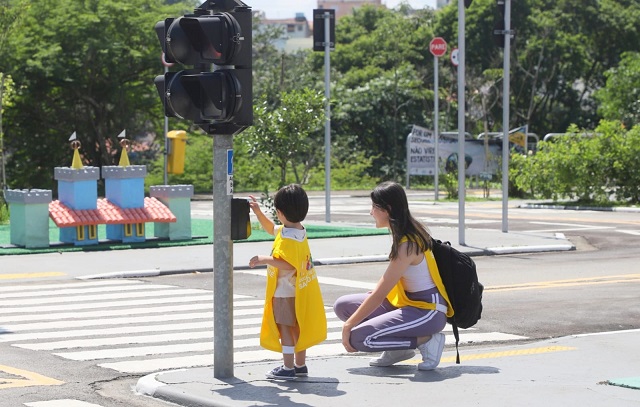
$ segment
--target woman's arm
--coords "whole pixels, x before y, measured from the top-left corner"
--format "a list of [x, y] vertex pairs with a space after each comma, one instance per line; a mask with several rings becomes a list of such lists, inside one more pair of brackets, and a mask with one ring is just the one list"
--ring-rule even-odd
[[398, 255], [395, 259], [391, 260], [385, 272], [376, 285], [374, 289], [371, 293], [345, 323], [343, 327], [342, 335], [344, 348], [351, 353], [357, 351], [350, 345], [349, 341], [351, 329], [359, 324], [373, 312], [383, 301], [391, 290], [398, 282], [409, 266], [419, 255], [414, 253], [407, 255], [406, 245], [410, 244], [406, 242], [399, 246]]

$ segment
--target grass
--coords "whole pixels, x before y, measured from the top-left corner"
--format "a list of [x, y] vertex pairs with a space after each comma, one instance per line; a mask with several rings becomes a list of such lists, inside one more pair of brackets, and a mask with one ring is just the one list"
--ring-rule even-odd
[[[212, 220], [192, 219], [192, 240], [175, 241], [163, 240], [154, 238], [154, 230], [153, 223], [147, 223], [145, 233], [148, 241], [137, 243], [123, 243], [106, 240], [106, 234], [104, 226], [98, 227], [98, 234], [99, 244], [90, 246], [75, 246], [59, 242], [59, 230], [51, 220], [49, 226], [49, 235], [50, 247], [45, 248], [29, 249], [14, 246], [10, 244], [10, 225], [0, 225], [0, 255], [12, 255], [78, 251], [115, 250], [165, 247], [209, 244], [213, 244], [213, 224]], [[327, 225], [306, 225], [309, 240], [311, 239], [375, 235], [383, 235], [388, 234], [388, 230], [368, 227], [347, 227]], [[271, 241], [274, 237], [261, 230], [252, 229], [251, 235], [248, 239], [236, 241], [237, 243], [248, 242]]]

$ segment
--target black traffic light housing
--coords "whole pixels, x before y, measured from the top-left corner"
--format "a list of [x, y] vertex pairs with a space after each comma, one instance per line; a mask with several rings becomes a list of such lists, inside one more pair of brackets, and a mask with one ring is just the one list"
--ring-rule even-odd
[[253, 124], [252, 81], [252, 16], [251, 9], [239, 0], [208, 0], [201, 5], [191, 14], [176, 18], [168, 18], [156, 24], [155, 29], [164, 53], [166, 62], [194, 66], [190, 69], [158, 75], [154, 81], [164, 105], [165, 115], [192, 121], [210, 134], [236, 134]]

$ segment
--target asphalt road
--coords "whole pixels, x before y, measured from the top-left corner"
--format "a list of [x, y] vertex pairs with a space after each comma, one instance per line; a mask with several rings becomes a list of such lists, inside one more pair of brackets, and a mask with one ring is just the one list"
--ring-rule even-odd
[[[508, 227], [510, 231], [545, 231], [563, 233], [576, 245], [577, 250], [568, 252], [507, 255], [475, 258], [481, 282], [486, 286], [483, 318], [477, 326], [478, 332], [498, 332], [521, 336], [527, 341], [576, 334], [640, 328], [640, 217], [637, 212], [613, 212], [518, 208], [512, 203], [509, 209]], [[50, 352], [36, 352], [0, 342], [0, 393], [3, 405], [19, 407], [35, 400], [78, 399], [104, 407], [165, 406], [163, 402], [135, 395], [130, 388], [141, 375], [122, 373], [97, 366], [95, 362], [63, 359]], [[430, 202], [428, 196], [418, 193], [410, 196], [413, 213], [429, 225], [457, 227], [458, 223], [458, 210], [456, 202]], [[359, 223], [373, 222], [368, 214], [370, 203], [365, 193], [356, 197], [347, 194], [332, 197], [332, 222]], [[318, 275], [362, 282], [362, 287], [375, 283], [384, 270], [385, 262], [317, 267]], [[466, 207], [465, 227], [501, 229], [502, 224], [501, 201], [474, 202]], [[137, 279], [146, 285], [157, 284], [212, 291], [213, 279], [209, 272]], [[260, 300], [264, 298], [264, 277], [245, 271], [235, 271], [234, 276], [234, 293]], [[19, 367], [25, 372], [34, 372], [66, 382], [63, 386], [40, 385], [31, 387], [6, 386], [22, 376], [2, 367]], [[323, 289], [324, 302], [329, 305], [341, 295], [366, 289], [327, 284]], [[313, 196], [309, 221], [324, 221], [323, 196]], [[211, 202], [193, 202], [194, 216], [207, 217], [211, 212]], [[487, 346], [490, 342], [480, 344], [466, 343], [462, 347]], [[25, 286], [43, 284], [35, 281], [19, 283]], [[13, 284], [5, 281], [0, 283], [0, 288]]]

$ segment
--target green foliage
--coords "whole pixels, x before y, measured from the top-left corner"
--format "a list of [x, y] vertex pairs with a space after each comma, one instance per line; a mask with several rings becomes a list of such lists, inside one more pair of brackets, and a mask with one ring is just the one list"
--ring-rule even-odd
[[[115, 164], [120, 152], [116, 137], [124, 128], [130, 137], [162, 135], [162, 108], [152, 79], [163, 70], [159, 62], [160, 49], [153, 27], [158, 20], [192, 12], [195, 1], [135, 0], [0, 0], [0, 72], [14, 79], [12, 99], [4, 101], [3, 126], [8, 157], [7, 176], [11, 187], [52, 188], [51, 168], [71, 162], [67, 139], [76, 130], [85, 164], [98, 166]], [[603, 122], [592, 142], [577, 143], [568, 137], [542, 144], [543, 155], [511, 157], [510, 190], [556, 198], [563, 196], [604, 201], [612, 196], [637, 199], [637, 147], [638, 98], [640, 63], [636, 48], [640, 40], [640, 0], [583, 0], [578, 8], [571, 0], [521, 0], [512, 10], [512, 25], [517, 31], [511, 54], [510, 128], [526, 124], [538, 135], [561, 131], [576, 122], [575, 134], [597, 127], [601, 116], [613, 122], [622, 121], [628, 131]], [[331, 55], [332, 188], [368, 187], [383, 179], [402, 179], [405, 174], [405, 139], [413, 124], [433, 128], [433, 58], [427, 46], [436, 33], [447, 41], [450, 49], [457, 47], [457, 3], [438, 10], [412, 10], [406, 3], [393, 10], [377, 7], [362, 7], [337, 22], [337, 48]], [[324, 157], [323, 54], [308, 50], [287, 54], [275, 48], [276, 40], [287, 34], [280, 29], [254, 26], [253, 57], [255, 126], [234, 138], [236, 191], [268, 191], [293, 181], [311, 188], [324, 188]], [[466, 12], [467, 113], [465, 127], [473, 132], [502, 130], [502, 51], [493, 44], [493, 22], [496, 16], [495, 0], [476, 0]], [[170, 183], [192, 183], [200, 194], [211, 192], [212, 165], [211, 138], [190, 131], [185, 174], [169, 176]], [[440, 58], [440, 131], [457, 129], [457, 74], [447, 58]], [[162, 156], [150, 165], [150, 184], [162, 183]], [[457, 175], [441, 182], [457, 195]], [[171, 128], [188, 128], [188, 123], [171, 118]]]
[[[211, 137], [200, 133], [188, 134], [185, 155], [185, 165], [183, 174], [168, 174], [168, 180], [171, 185], [181, 184], [194, 186], [194, 192], [200, 194], [211, 194], [213, 183], [213, 141]], [[153, 185], [164, 185], [164, 156], [161, 156], [152, 163], [148, 168], [148, 175], [145, 181], [146, 187]]]
[[458, 182], [458, 172], [456, 167], [456, 169], [446, 172], [441, 171], [439, 174], [439, 185], [443, 186], [446, 192], [449, 199], [458, 199], [459, 195]]
[[640, 53], [636, 52], [622, 53], [622, 59], [619, 65], [605, 72], [607, 80], [605, 86], [597, 91], [596, 97], [601, 103], [599, 110], [605, 119], [622, 121], [627, 128], [631, 128], [636, 123], [640, 123]]
[[628, 132], [618, 122], [604, 121], [591, 133], [572, 126], [565, 135], [540, 144], [537, 154], [529, 156], [513, 156], [510, 177], [516, 186], [536, 196], [557, 201], [564, 198], [575, 199], [580, 202], [607, 204], [612, 200], [626, 200], [632, 203], [638, 203], [640, 199], [640, 174], [637, 163], [637, 158], [640, 151], [640, 127], [636, 126]]
[[0, 193], [0, 224], [5, 224], [9, 222], [9, 217], [10, 219], [9, 213], [9, 209], [7, 204], [4, 199], [4, 195]]
[[301, 184], [307, 183], [310, 170], [315, 166], [319, 155], [318, 151], [322, 145], [320, 135], [321, 126], [324, 121], [324, 109], [323, 97], [318, 93], [306, 88], [304, 89], [281, 93], [278, 106], [272, 109], [267, 100], [262, 99], [254, 108], [254, 126], [244, 132], [242, 140], [246, 145], [250, 157], [262, 156], [270, 165], [278, 171], [278, 188], [287, 184], [287, 167], [293, 172], [294, 182]]
[[168, 16], [181, 14], [192, 9], [193, 2], [182, 2], [168, 7], [163, 0], [33, 0], [25, 13], [20, 29], [10, 34], [1, 58], [16, 83], [15, 105], [6, 112], [6, 141], [12, 152], [12, 158], [7, 169], [11, 186], [51, 188], [53, 183], [51, 173], [54, 166], [68, 165], [70, 157], [67, 139], [75, 130], [82, 145], [81, 153], [85, 164], [96, 166], [113, 165], [119, 156], [118, 134], [125, 128], [130, 138], [155, 131], [154, 121], [160, 126], [161, 108], [152, 78], [163, 71], [159, 60], [160, 48], [153, 28], [156, 22]]

